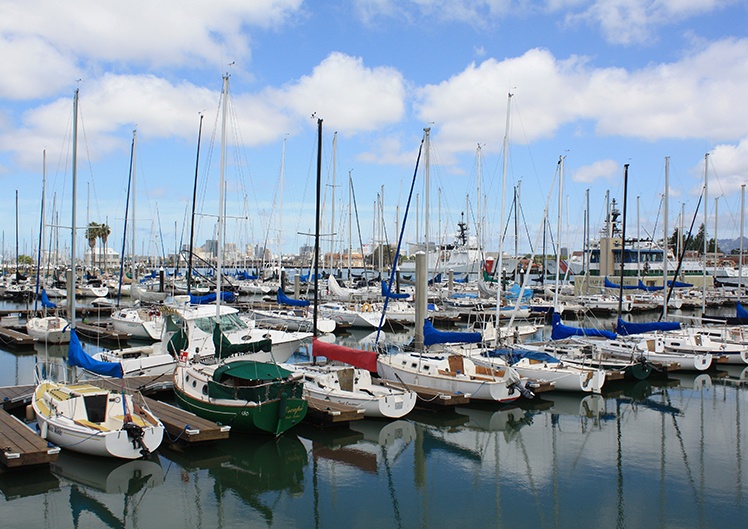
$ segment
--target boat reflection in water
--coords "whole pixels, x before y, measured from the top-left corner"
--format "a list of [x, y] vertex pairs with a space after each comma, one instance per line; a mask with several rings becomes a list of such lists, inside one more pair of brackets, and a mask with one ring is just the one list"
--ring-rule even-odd
[[69, 484], [69, 503], [74, 527], [86, 526], [94, 520], [94, 526], [104, 526], [117, 529], [127, 527], [132, 523], [131, 519], [137, 520], [137, 511], [139, 500], [143, 498], [148, 490], [164, 483], [164, 472], [157, 454], [153, 454], [150, 460], [145, 459], [125, 461], [118, 459], [91, 456], [68, 451], [62, 451], [57, 461], [50, 463], [50, 470], [60, 481], [62, 488]]
[[288, 433], [280, 437], [232, 434], [229, 438], [218, 445], [218, 452], [225, 454], [229, 458], [209, 467], [209, 473], [215, 480], [214, 490], [216, 501], [220, 503], [229, 495], [235, 495], [259, 514], [268, 525], [272, 525], [275, 512], [273, 506], [279, 496], [266, 493], [289, 493], [294, 496], [301, 495], [304, 491], [304, 469], [308, 462], [306, 449], [297, 436]]

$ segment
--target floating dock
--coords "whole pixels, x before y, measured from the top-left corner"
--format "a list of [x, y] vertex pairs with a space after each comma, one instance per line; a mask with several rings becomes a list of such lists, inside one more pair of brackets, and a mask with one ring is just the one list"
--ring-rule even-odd
[[[442, 391], [426, 387], [409, 384], [404, 387], [417, 393], [418, 397], [416, 404], [416, 408], [443, 408], [467, 405], [470, 401], [470, 396], [460, 393], [454, 393], [446, 391]], [[404, 384], [380, 379], [379, 383], [385, 386], [402, 389]]]
[[199, 417], [192, 413], [167, 403], [149, 398], [144, 398], [150, 410], [161, 420], [169, 435], [164, 437], [164, 441], [170, 444], [181, 442], [190, 444], [216, 441], [229, 438], [230, 426], [221, 426], [211, 421]]
[[321, 426], [339, 425], [364, 418], [363, 409], [349, 406], [320, 399], [310, 397], [306, 397], [308, 404], [307, 412], [304, 421]]
[[27, 334], [18, 331], [6, 326], [0, 326], [0, 341], [5, 346], [13, 349], [33, 347], [35, 340]]
[[46, 464], [55, 461], [58, 457], [61, 448], [49, 444], [19, 419], [0, 409], [0, 460], [6, 468], [15, 468], [24, 466]]

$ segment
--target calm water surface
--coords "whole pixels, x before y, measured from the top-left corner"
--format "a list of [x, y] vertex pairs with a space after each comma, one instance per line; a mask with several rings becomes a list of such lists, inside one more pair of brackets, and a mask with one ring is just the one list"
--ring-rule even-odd
[[[748, 472], [743, 455], [748, 442], [748, 368], [728, 366], [712, 372], [608, 387], [602, 396], [545, 393], [539, 398], [510, 406], [474, 405], [445, 412], [419, 412], [395, 422], [365, 420], [352, 423], [350, 428], [325, 430], [302, 425], [279, 439], [234, 435], [226, 442], [180, 450], [162, 448], [152, 461], [122, 462], [63, 453], [50, 468], [0, 473], [0, 527], [225, 528], [241, 527], [358, 528], [381, 527], [431, 528], [478, 527], [609, 527], [613, 528], [662, 527], [684, 528], [743, 527], [748, 513], [744, 477]], [[0, 352], [0, 385], [31, 383], [37, 351], [17, 353]], [[64, 351], [52, 350], [46, 354], [62, 359]]]

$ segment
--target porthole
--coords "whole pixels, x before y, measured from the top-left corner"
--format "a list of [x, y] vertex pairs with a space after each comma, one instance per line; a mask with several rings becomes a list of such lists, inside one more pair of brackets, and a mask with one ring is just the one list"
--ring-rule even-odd
[[207, 385], [203, 385], [202, 388], [202, 393], [203, 395], [207, 395], [208, 394], [208, 390]]
[[196, 382], [194, 379], [192, 382], [192, 387], [195, 388], [196, 386]]

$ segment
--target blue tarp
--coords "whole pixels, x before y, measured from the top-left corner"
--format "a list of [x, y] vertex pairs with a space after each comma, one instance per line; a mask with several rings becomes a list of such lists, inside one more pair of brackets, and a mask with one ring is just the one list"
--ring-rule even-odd
[[521, 349], [514, 349], [500, 348], [482, 353], [482, 356], [491, 357], [498, 357], [505, 358], [510, 365], [512, 365], [521, 359], [526, 358], [551, 363], [558, 363], [561, 361], [548, 353]]
[[292, 298], [288, 297], [280, 287], [277, 292], [277, 302], [282, 305], [286, 305], [300, 307], [307, 307], [311, 304], [309, 300], [299, 300]]
[[394, 299], [406, 299], [411, 296], [407, 293], [395, 293], [391, 291], [386, 281], [382, 281], [382, 296], [387, 298]]
[[742, 319], [748, 319], [748, 311], [739, 301], [736, 306], [736, 317]]
[[[514, 283], [504, 294], [505, 299], [512, 301], [516, 301], [519, 297], [521, 291], [521, 287], [518, 284]], [[526, 301], [530, 299], [534, 294], [533, 290], [526, 288], [523, 293], [521, 301]]]
[[654, 292], [663, 290], [665, 288], [662, 286], [649, 286], [645, 285], [639, 278], [638, 284], [638, 288], [645, 291], [650, 292]]
[[91, 357], [84, 351], [75, 331], [75, 329], [71, 329], [70, 335], [70, 341], [68, 351], [68, 364], [72, 366], [78, 366], [88, 371], [107, 376], [122, 378], [123, 374], [122, 365], [118, 362], [104, 362], [96, 360]]
[[[606, 276], [604, 280], [604, 284], [605, 288], [611, 288], [620, 289], [621, 285], [613, 283], [609, 280], [607, 276]], [[637, 285], [624, 285], [622, 289], [627, 290], [637, 289], [640, 287]]]
[[44, 308], [48, 308], [52, 309], [57, 308], [57, 305], [53, 302], [50, 301], [45, 290], [43, 289], [42, 288], [41, 295], [41, 303]]
[[567, 338], [571, 336], [578, 336], [601, 337], [612, 339], [616, 339], [616, 333], [608, 331], [591, 328], [580, 328], [563, 325], [559, 314], [554, 311], [552, 318], [552, 340], [559, 340]]
[[249, 274], [246, 270], [243, 270], [236, 273], [236, 278], [239, 280], [257, 280], [259, 276]]
[[432, 323], [428, 320], [425, 320], [423, 329], [424, 331], [424, 345], [428, 346], [441, 343], [480, 343], [482, 339], [481, 333], [477, 332], [456, 332], [440, 331], [434, 328]]
[[[215, 302], [217, 297], [215, 293], [210, 293], [202, 296], [190, 295], [190, 304], [199, 305], [203, 304], [207, 304]], [[235, 302], [235, 293], [228, 291], [221, 291], [221, 300], [227, 302]]]
[[627, 322], [620, 318], [618, 318], [617, 329], [617, 333], [624, 336], [656, 331], [662, 331], [679, 330], [682, 325], [678, 322], [653, 322], [635, 323]]

